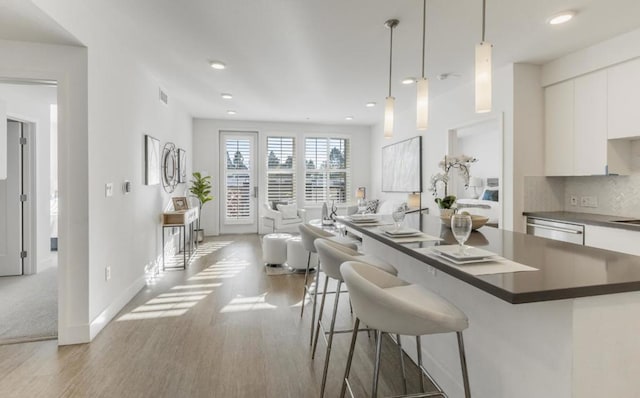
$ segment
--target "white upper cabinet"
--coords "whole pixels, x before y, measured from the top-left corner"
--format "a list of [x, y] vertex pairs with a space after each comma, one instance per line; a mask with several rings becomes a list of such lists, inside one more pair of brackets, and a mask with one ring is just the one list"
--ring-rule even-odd
[[573, 150], [574, 144], [573, 140], [574, 120], [574, 81], [571, 80], [545, 88], [545, 173], [549, 176], [565, 176], [572, 175], [573, 171]]
[[606, 71], [599, 71], [575, 79], [574, 94], [574, 129], [573, 146], [574, 152], [573, 175], [602, 175], [607, 173], [607, 78]]
[[[609, 80], [610, 74], [608, 70], [601, 70], [545, 88], [545, 176], [574, 176], [620, 174], [629, 174], [630, 156], [630, 145], [626, 140], [612, 139], [609, 129], [611, 122], [611, 102], [609, 97], [611, 86]], [[640, 132], [640, 119], [637, 124]], [[637, 113], [640, 118], [640, 107]], [[640, 104], [640, 98], [636, 104]]]
[[608, 77], [608, 138], [612, 139], [619, 138], [640, 138], [640, 59], [631, 61], [620, 64], [607, 69]]

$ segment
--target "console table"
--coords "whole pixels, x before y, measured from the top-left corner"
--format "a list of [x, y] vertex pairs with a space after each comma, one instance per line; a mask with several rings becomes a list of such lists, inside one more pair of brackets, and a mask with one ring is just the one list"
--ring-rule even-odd
[[[172, 229], [178, 228], [180, 232], [180, 236], [182, 241], [183, 265], [182, 269], [185, 269], [195, 250], [192, 250], [194, 245], [197, 250], [197, 239], [193, 240], [194, 224], [199, 218], [199, 208], [193, 208], [182, 211], [172, 211], [162, 213], [162, 269], [165, 270], [165, 231], [168, 227]], [[187, 255], [187, 229], [189, 232], [188, 257]], [[181, 268], [179, 267], [168, 267], [171, 268]]]

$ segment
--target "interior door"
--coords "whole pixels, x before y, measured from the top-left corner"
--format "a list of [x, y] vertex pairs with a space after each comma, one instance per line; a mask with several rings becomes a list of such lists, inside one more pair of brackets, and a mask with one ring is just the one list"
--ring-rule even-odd
[[257, 186], [257, 156], [256, 152], [257, 132], [221, 132], [221, 180], [223, 184], [221, 206], [221, 223], [220, 227], [221, 233], [257, 233], [258, 229], [257, 200], [258, 195]]
[[22, 123], [7, 120], [7, 180], [0, 180], [0, 276], [14, 276], [23, 274], [23, 262], [21, 257], [23, 236], [22, 213], [22, 204], [20, 197], [22, 190], [21, 162], [22, 158], [20, 140], [22, 136]]

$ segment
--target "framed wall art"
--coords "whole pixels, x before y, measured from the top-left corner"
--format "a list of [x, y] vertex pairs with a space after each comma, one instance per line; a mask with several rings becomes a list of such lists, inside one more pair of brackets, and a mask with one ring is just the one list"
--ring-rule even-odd
[[149, 135], [145, 135], [145, 185], [156, 185], [160, 184], [160, 141], [157, 139]]

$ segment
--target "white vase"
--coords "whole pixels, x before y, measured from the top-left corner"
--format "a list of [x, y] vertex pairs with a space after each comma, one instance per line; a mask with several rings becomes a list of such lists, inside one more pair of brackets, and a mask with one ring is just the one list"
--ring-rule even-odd
[[440, 214], [441, 222], [446, 225], [450, 225], [451, 216], [454, 214], [455, 210], [453, 209], [440, 209]]

